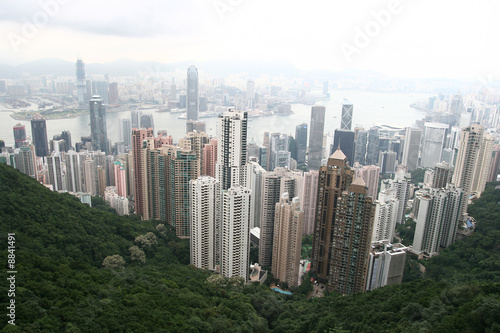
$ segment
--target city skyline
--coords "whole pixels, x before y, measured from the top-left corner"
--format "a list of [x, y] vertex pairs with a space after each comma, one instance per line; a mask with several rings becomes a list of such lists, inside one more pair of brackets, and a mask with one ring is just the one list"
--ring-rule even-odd
[[[123, 59], [123, 55], [138, 61], [160, 61], [164, 62], [222, 60], [235, 59], [252, 61], [269, 60], [291, 64], [301, 70], [326, 70], [339, 71], [351, 69], [371, 70], [399, 77], [436, 77], [465, 78], [488, 83], [498, 81], [499, 74], [494, 68], [496, 49], [492, 41], [500, 27], [494, 15], [500, 5], [489, 1], [472, 2], [447, 0], [437, 3], [426, 1], [375, 1], [352, 4], [341, 4], [312, 1], [305, 6], [297, 2], [276, 1], [269, 3], [262, 1], [245, 2], [220, 0], [209, 2], [199, 0], [177, 3], [152, 2], [145, 6], [138, 4], [124, 4], [113, 1], [97, 4], [53, 0], [42, 3], [31, 1], [22, 4], [7, 3], [0, 14], [0, 28], [7, 33], [0, 43], [4, 51], [0, 57], [0, 63], [13, 65], [37, 59], [59, 57], [68, 61], [80, 57], [89, 62], [103, 62]], [[197, 24], [184, 24], [188, 17]], [[102, 10], [95, 12], [96, 4]]]

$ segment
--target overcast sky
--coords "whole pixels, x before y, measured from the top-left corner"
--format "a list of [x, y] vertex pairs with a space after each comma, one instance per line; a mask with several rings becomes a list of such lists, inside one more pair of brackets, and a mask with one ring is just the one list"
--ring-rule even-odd
[[87, 63], [111, 61], [122, 58], [137, 60], [153, 60], [165, 63], [179, 61], [201, 61], [215, 59], [273, 60], [286, 61], [303, 70], [326, 69], [337, 71], [348, 69], [368, 69], [399, 77], [439, 77], [498, 80], [500, 74], [497, 70], [499, 61], [500, 1], [486, 0], [394, 0], [364, 0], [350, 1], [341, 0], [149, 0], [137, 1], [99, 0], [25, 0], [21, 1], [3, 1], [0, 11], [0, 63], [13, 65], [41, 58], [60, 58], [74, 62], [80, 56]]

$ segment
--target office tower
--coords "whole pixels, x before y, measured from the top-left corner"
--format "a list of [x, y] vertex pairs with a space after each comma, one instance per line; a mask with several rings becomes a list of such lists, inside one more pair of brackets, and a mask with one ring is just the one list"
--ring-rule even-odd
[[118, 86], [117, 82], [113, 82], [109, 84], [109, 103], [110, 105], [114, 105], [118, 104], [119, 98]]
[[318, 181], [319, 171], [312, 170], [304, 173], [303, 177], [303, 181], [302, 194], [300, 195], [301, 201], [301, 210], [304, 212], [303, 235], [309, 235], [313, 234], [314, 230], [317, 197]]
[[349, 130], [337, 129], [334, 134], [334, 139], [333, 146], [331, 152], [332, 153], [339, 147], [346, 156], [348, 160], [349, 165], [352, 166], [354, 165], [354, 147], [355, 149], [354, 142], [354, 132]]
[[452, 165], [454, 164], [455, 156], [455, 149], [446, 148], [444, 149], [443, 149], [441, 157], [442, 162], [445, 162]]
[[187, 71], [187, 87], [186, 96], [187, 120], [198, 120], [199, 105], [198, 81], [198, 72], [196, 66], [190, 66]]
[[353, 104], [344, 99], [343, 103], [342, 104], [341, 125], [341, 129], [344, 130], [351, 131], [352, 126], [353, 108]]
[[490, 182], [497, 181], [498, 174], [500, 163], [500, 145], [496, 145], [495, 144], [492, 150], [492, 158], [490, 166], [488, 173], [488, 176], [487, 181]]
[[322, 146], [324, 131], [324, 125], [326, 108], [323, 106], [311, 106], [311, 115], [310, 128], [309, 141], [308, 164], [308, 170], [319, 170], [321, 163], [322, 151], [323, 147]]
[[238, 112], [230, 109], [222, 115], [219, 115], [217, 125], [218, 148], [217, 146], [216, 178], [220, 181], [222, 190], [226, 190], [233, 185], [240, 184], [242, 168], [247, 162], [247, 112]]
[[85, 71], [84, 64], [82, 60], [83, 59], [77, 59], [76, 67], [77, 87], [77, 97], [79, 105], [84, 106], [87, 102], [87, 94], [85, 80]]
[[255, 97], [255, 82], [252, 80], [248, 80], [247, 83], [246, 97], [247, 101], [246, 106], [251, 107], [253, 107], [253, 105]]
[[264, 175], [267, 171], [254, 161], [251, 161], [246, 164], [245, 169], [246, 176], [242, 185], [247, 188], [251, 189], [251, 196], [252, 200], [251, 207], [251, 215], [250, 219], [251, 223], [251, 228], [257, 227], [260, 228], [261, 226], [262, 206], [263, 184], [262, 180]]
[[319, 171], [316, 210], [314, 228], [314, 233], [311, 268], [316, 274], [317, 278], [324, 282], [328, 281], [330, 270], [332, 246], [332, 237], [334, 226], [338, 214], [337, 200], [342, 194], [351, 184], [354, 177], [354, 170], [347, 166], [347, 158], [339, 148], [328, 158], [327, 165], [321, 167]]
[[250, 242], [250, 216], [251, 194], [249, 190], [239, 185], [234, 185], [227, 190], [223, 190], [222, 195], [221, 230], [220, 263], [220, 274], [229, 278], [235, 276], [241, 277], [247, 281], [248, 277]]
[[150, 113], [141, 113], [140, 118], [140, 127], [143, 128], [149, 128], [153, 129], [153, 136], [154, 134], [154, 119], [152, 114]]
[[148, 207], [147, 202], [147, 179], [143, 178], [146, 173], [146, 161], [141, 151], [145, 139], [153, 136], [152, 129], [140, 129], [132, 128], [132, 142], [133, 164], [133, 169], [134, 173], [133, 177], [134, 181], [134, 189], [135, 211], [136, 214], [142, 217], [147, 214]]
[[392, 179], [382, 180], [381, 191], [386, 191], [395, 190], [395, 198], [399, 201], [398, 210], [398, 223], [405, 223], [404, 212], [407, 206], [408, 201], [410, 196], [411, 178], [411, 174], [402, 172], [397, 172]]
[[444, 147], [447, 131], [449, 127], [447, 124], [436, 123], [432, 123], [426, 122], [424, 126], [424, 137], [422, 143], [422, 151], [421, 166], [425, 168], [434, 168], [437, 163], [441, 162], [441, 157], [442, 151]]
[[[252, 137], [251, 143], [250, 141], [247, 146], [247, 153], [248, 161], [254, 161], [258, 162], [260, 157], [260, 148], [255, 142]], [[292, 159], [293, 157], [293, 152], [292, 154]]]
[[[170, 94], [169, 99], [173, 101], [175, 101], [177, 96], [177, 87], [175, 83], [174, 82], [172, 82], [170, 90]], [[173, 79], [171, 80], [173, 81]]]
[[271, 166], [270, 170], [273, 170], [278, 167], [285, 167], [290, 168], [290, 164], [291, 154], [288, 150], [289, 143], [289, 139], [288, 135], [284, 134], [276, 133], [270, 133], [270, 156], [271, 156], [270, 160]]
[[190, 180], [189, 186], [190, 190], [189, 198], [190, 216], [190, 263], [198, 268], [215, 271], [219, 261], [220, 231], [220, 191], [219, 182], [214, 178], [207, 176], [202, 176], [195, 180]]
[[366, 151], [366, 159], [365, 163], [368, 165], [378, 165], [379, 161], [379, 134], [378, 129], [373, 127], [369, 129], [368, 134], [368, 139]]
[[355, 147], [354, 162], [360, 163], [361, 165], [365, 165], [365, 163], [366, 159], [365, 159], [367, 148], [367, 144], [368, 132], [363, 129], [359, 129], [356, 133], [355, 143]]
[[139, 129], [141, 127], [140, 122], [140, 110], [136, 107], [138, 106], [130, 106], [131, 118], [131, 125], [132, 129], [135, 128]]
[[84, 192], [83, 186], [82, 179], [82, 161], [79, 154], [72, 150], [71, 150], [64, 154], [64, 159], [66, 170], [66, 188], [68, 192]]
[[323, 140], [323, 141], [322, 162], [327, 160], [338, 147], [334, 147], [334, 138], [335, 138], [333, 133], [328, 133], [324, 135]]
[[93, 81], [92, 84], [92, 91], [93, 95], [98, 95], [100, 96], [102, 100], [102, 104], [109, 105], [109, 103], [108, 82], [104, 81]]
[[300, 201], [298, 197], [293, 198], [290, 202], [288, 193], [284, 193], [281, 198], [279, 203], [276, 203], [275, 212], [274, 233], [272, 261], [272, 267], [271, 271], [274, 278], [281, 282], [285, 282], [291, 287], [297, 287], [299, 274], [303, 224], [304, 216], [304, 212], [300, 210]]
[[181, 94], [179, 97], [179, 108], [184, 109], [186, 108], [186, 96], [185, 94]]
[[445, 188], [448, 183], [451, 183], [452, 178], [453, 174], [453, 166], [448, 163], [444, 162], [440, 163], [437, 163], [433, 173], [432, 186], [434, 188]]
[[446, 148], [453, 149], [454, 149], [458, 148], [460, 136], [460, 127], [455, 126], [453, 127], [452, 127], [450, 132], [447, 136]]
[[452, 181], [454, 185], [463, 189], [464, 195], [464, 199], [462, 203], [460, 221], [465, 221], [465, 215], [467, 211], [468, 199], [472, 194], [480, 195], [485, 186], [487, 175], [491, 161], [491, 137], [484, 134], [484, 129], [482, 125], [476, 124], [463, 128], [460, 136], [460, 140]]
[[461, 213], [462, 202], [467, 200], [461, 188], [457, 188], [452, 184], [447, 184], [445, 188], [433, 188], [421, 190], [415, 195], [414, 204], [414, 213], [416, 217], [416, 227], [412, 250], [413, 253], [420, 254], [424, 252], [431, 256], [438, 253], [440, 248], [444, 248], [449, 246], [455, 241], [455, 237]]
[[270, 132], [264, 132], [263, 143], [264, 150], [265, 154], [265, 159], [262, 159], [263, 155], [261, 150], [261, 156], [260, 165], [268, 171], [272, 171], [271, 166], [271, 160], [270, 155], [271, 157], [270, 150], [271, 152], [270, 143]]
[[206, 132], [206, 124], [204, 121], [188, 120], [186, 122], [186, 133], [193, 132]]
[[199, 161], [196, 157], [196, 153], [176, 147], [163, 145], [162, 150], [163, 154], [167, 156], [166, 161], [166, 167], [165, 186], [167, 190], [165, 195], [167, 202], [167, 221], [175, 227], [177, 237], [182, 238], [190, 238], [190, 220], [189, 216], [190, 212], [189, 201], [189, 181], [199, 178]]
[[401, 244], [392, 244], [389, 242], [375, 242], [377, 243], [372, 243], [369, 264], [366, 290], [371, 290], [388, 285], [398, 284], [402, 283], [406, 259], [406, 255], [408, 248]]
[[306, 160], [307, 144], [307, 126], [306, 122], [296, 126], [295, 136], [295, 140], [297, 149], [297, 155], [296, 160], [298, 164], [304, 164]]
[[397, 161], [397, 153], [393, 151], [385, 151], [381, 153], [381, 173], [384, 174], [394, 174], [395, 172]]
[[464, 110], [464, 106], [461, 95], [452, 95], [450, 99], [448, 105], [448, 113], [451, 115], [459, 116], [463, 111]]
[[398, 209], [399, 202], [396, 198], [396, 192], [393, 188], [392, 190], [385, 190], [380, 192], [377, 201], [375, 201], [375, 212], [373, 233], [372, 238], [372, 242], [386, 241], [391, 242], [393, 241], [396, 224], [399, 220]]
[[32, 141], [35, 147], [36, 156], [40, 157], [49, 156], [49, 151], [47, 135], [46, 120], [41, 117], [42, 116], [38, 114], [33, 117], [31, 121], [32, 137]]
[[378, 189], [379, 185], [380, 169], [377, 165], [371, 165], [367, 166], [364, 166], [358, 169], [356, 177], [361, 177], [365, 183], [368, 189], [366, 194], [374, 199], [377, 198]]
[[259, 164], [266, 170], [268, 170], [268, 165], [267, 163], [269, 154], [268, 153], [268, 148], [263, 146], [258, 150], [260, 151], [259, 160]]
[[195, 153], [196, 157], [199, 161], [199, 166], [200, 170], [198, 172], [201, 174], [203, 163], [203, 150], [205, 145], [209, 143], [209, 139], [208, 135], [204, 132], [190, 132], [186, 134], [186, 137], [179, 140], [179, 146], [187, 149]]
[[15, 161], [16, 159], [15, 165], [16, 169], [25, 174], [33, 178], [36, 178], [37, 171], [36, 168], [36, 158], [35, 149], [33, 145], [29, 145], [27, 146], [23, 146], [19, 148], [19, 152], [16, 154]]
[[215, 177], [216, 172], [217, 152], [217, 138], [210, 138], [209, 143], [205, 144], [203, 150], [203, 157], [202, 159], [203, 163], [201, 175], [206, 175], [211, 177]]
[[63, 175], [61, 163], [61, 156], [57, 154], [53, 154], [46, 157], [47, 162], [47, 166], [49, 177], [49, 182], [52, 186], [53, 191], [60, 191], [65, 189], [63, 184]]
[[420, 128], [407, 127], [405, 133], [405, 137], [403, 153], [402, 164], [407, 167], [408, 171], [412, 171], [416, 169], [418, 165], [418, 161], [420, 152], [420, 147], [422, 132]]
[[291, 196], [299, 196], [302, 191], [301, 187], [303, 182], [301, 172], [294, 172], [284, 168], [277, 168], [272, 172], [267, 172], [262, 175], [262, 203], [260, 233], [259, 256], [259, 264], [269, 266], [272, 264], [272, 254], [274, 235], [275, 207], [280, 200], [281, 195], [286, 192]]
[[[373, 228], [374, 216], [375, 208], [373, 204], [372, 198], [367, 196], [365, 184], [361, 178], [356, 178], [339, 197], [333, 199], [338, 199], [336, 207], [337, 211], [331, 235], [331, 257], [329, 265], [328, 278], [328, 290], [337, 292], [343, 294], [349, 294], [357, 292], [364, 291], [366, 287], [366, 279], [368, 271], [370, 247]], [[340, 180], [341, 176], [337, 174], [337, 180]]]
[[328, 81], [324, 81], [323, 84], [323, 96], [324, 98], [328, 98], [330, 97], [329, 88], [329, 83]]
[[13, 127], [13, 131], [15, 143], [15, 148], [19, 148], [23, 146], [26, 142], [26, 131], [25, 126], [19, 123]]
[[92, 149], [95, 151], [101, 150], [100, 151], [108, 153], [108, 141], [107, 137], [106, 114], [106, 110], [103, 104], [103, 99], [98, 95], [94, 95], [90, 101], [90, 123], [91, 127]]
[[131, 147], [132, 130], [131, 121], [130, 119], [125, 118], [120, 120], [119, 137], [120, 141], [124, 143], [125, 147]]

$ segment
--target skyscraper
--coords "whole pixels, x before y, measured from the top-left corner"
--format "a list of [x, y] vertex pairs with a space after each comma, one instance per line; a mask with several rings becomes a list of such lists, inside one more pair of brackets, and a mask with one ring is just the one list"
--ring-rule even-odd
[[354, 166], [354, 147], [355, 149], [354, 142], [354, 132], [349, 130], [336, 129], [334, 135], [334, 139], [333, 146], [330, 152], [332, 153], [339, 147], [346, 156], [350, 166]]
[[198, 84], [198, 72], [196, 66], [190, 66], [187, 71], [187, 93], [186, 91], [187, 99], [186, 104], [187, 112], [187, 120], [198, 120], [199, 102], [198, 97], [199, 99]]
[[301, 202], [301, 208], [304, 212], [303, 235], [309, 235], [313, 234], [314, 230], [316, 207], [317, 195], [318, 181], [319, 171], [312, 170], [304, 173], [303, 177], [303, 181], [302, 194], [300, 194]]
[[138, 106], [132, 105], [134, 106], [130, 106], [131, 120], [131, 125], [132, 129], [135, 128], [139, 129], [141, 125], [140, 124], [140, 110], [136, 107]]
[[47, 137], [46, 120], [41, 117], [42, 116], [38, 114], [33, 117], [31, 121], [32, 135], [32, 140], [35, 147], [36, 156], [41, 157], [48, 156], [49, 154], [48, 141]]
[[221, 234], [220, 267], [220, 274], [226, 277], [238, 276], [248, 280], [250, 240], [250, 215], [251, 195], [250, 190], [235, 184], [231, 188], [222, 192]]
[[464, 221], [468, 203], [468, 199], [475, 191], [478, 196], [484, 189], [487, 177], [486, 175], [489, 170], [489, 165], [491, 162], [491, 139], [489, 135], [485, 137], [483, 125], [475, 124], [468, 127], [463, 128], [460, 137], [460, 141], [452, 181], [454, 185], [463, 189], [464, 195], [464, 199], [462, 203], [460, 221]]
[[106, 105], [109, 105], [109, 101], [108, 82], [106, 81], [93, 81], [92, 84], [92, 89], [93, 95], [98, 95], [102, 98], [103, 102], [102, 103]]
[[61, 163], [61, 156], [58, 154], [52, 153], [52, 155], [46, 157], [47, 161], [47, 165], [49, 177], [49, 182], [53, 187], [53, 191], [60, 191], [65, 189], [63, 184], [63, 175]]
[[307, 144], [307, 126], [306, 122], [296, 126], [295, 137], [296, 144], [297, 150], [297, 157], [296, 159], [298, 164], [304, 164], [306, 160]]
[[82, 161], [79, 154], [71, 150], [64, 154], [66, 170], [66, 189], [70, 192], [83, 192], [82, 173]]
[[435, 188], [445, 188], [448, 183], [451, 183], [452, 178], [453, 174], [453, 166], [445, 162], [441, 162], [443, 163], [437, 163], [433, 174], [432, 187]]
[[289, 286], [296, 287], [298, 283], [302, 237], [302, 232], [304, 216], [304, 212], [300, 210], [300, 201], [298, 197], [293, 198], [290, 203], [288, 193], [284, 193], [281, 198], [279, 203], [276, 203], [275, 212], [273, 249], [272, 254], [273, 259], [271, 272], [275, 278], [282, 282], [286, 282]]
[[143, 128], [149, 128], [153, 129], [153, 136], [154, 134], [154, 119], [152, 114], [150, 113], [141, 113], [140, 118], [140, 127]]
[[395, 172], [397, 160], [397, 153], [393, 151], [385, 151], [381, 153], [381, 173], [384, 174], [394, 174]]
[[255, 98], [255, 82], [252, 80], [248, 80], [247, 83], [246, 99], [247, 101], [246, 106], [249, 107], [253, 107], [254, 102]]
[[378, 165], [379, 163], [379, 133], [377, 128], [374, 127], [369, 129], [368, 134], [368, 141], [366, 151], [366, 159], [365, 163], [368, 165]]
[[87, 97], [85, 78], [85, 71], [84, 64], [82, 60], [83, 59], [77, 59], [76, 67], [77, 87], [77, 97], [79, 105], [84, 106], [88, 100]]
[[436, 123], [432, 123], [426, 122], [424, 126], [424, 138], [422, 142], [422, 151], [421, 166], [425, 168], [434, 168], [437, 163], [441, 162], [441, 156], [444, 146], [448, 129], [450, 127], [446, 124]]
[[420, 153], [420, 147], [422, 131], [420, 128], [407, 127], [406, 129], [403, 153], [402, 164], [406, 166], [408, 171], [412, 171], [416, 169], [418, 165], [418, 161]]
[[412, 250], [416, 254], [421, 254], [423, 251], [431, 256], [439, 252], [440, 247], [447, 247], [454, 242], [461, 212], [462, 201], [467, 200], [464, 196], [462, 189], [456, 187], [452, 184], [447, 184], [445, 188], [433, 188], [425, 190], [421, 190], [415, 197], [414, 204], [414, 211], [417, 223]]
[[21, 172], [35, 179], [37, 174], [36, 165], [36, 160], [35, 149], [33, 145], [29, 145], [27, 146], [22, 146], [19, 150], [18, 154], [16, 154], [16, 168]]
[[203, 162], [201, 175], [207, 175], [215, 178], [216, 172], [217, 150], [217, 138], [210, 138], [209, 143], [205, 144], [203, 150]]
[[383, 180], [381, 186], [381, 191], [389, 191], [393, 189], [395, 190], [395, 198], [399, 201], [398, 208], [398, 223], [405, 223], [404, 214], [405, 209], [406, 209], [410, 194], [411, 179], [411, 175], [408, 173], [400, 172], [396, 172], [393, 179]]
[[319, 170], [321, 164], [323, 136], [324, 134], [324, 125], [326, 108], [323, 106], [311, 106], [311, 115], [310, 128], [309, 141], [308, 164], [308, 170]]
[[120, 120], [119, 136], [121, 143], [122, 141], [125, 146], [126, 147], [131, 147], [132, 128], [130, 119], [125, 118]]
[[26, 140], [26, 130], [25, 126], [19, 123], [13, 127], [13, 131], [15, 143], [15, 148], [19, 148], [23, 146], [25, 144]]
[[106, 111], [102, 98], [98, 95], [94, 95], [90, 101], [90, 121], [91, 129], [92, 145], [92, 149], [95, 151], [99, 150], [107, 154], [108, 152], [107, 125], [106, 127]]
[[198, 268], [210, 270], [214, 271], [219, 262], [220, 240], [220, 209], [221, 207], [219, 182], [214, 178], [207, 176], [202, 176], [195, 180], [190, 180], [190, 192], [189, 196], [190, 204], [190, 263]]
[[360, 163], [361, 165], [365, 165], [366, 157], [367, 146], [368, 132], [363, 129], [359, 129], [356, 133], [356, 128], [355, 131], [356, 135], [355, 142], [355, 149], [354, 162]]
[[238, 112], [230, 109], [223, 114], [219, 116], [217, 124], [217, 134], [218, 140], [216, 170], [216, 178], [220, 181], [222, 190], [226, 190], [236, 184], [241, 184], [241, 179], [242, 167], [247, 163], [247, 112]]
[[342, 104], [341, 125], [341, 129], [350, 131], [352, 127], [353, 108], [353, 104], [344, 99], [343, 103]]
[[366, 279], [368, 271], [370, 250], [375, 208], [371, 197], [366, 196], [366, 188], [362, 178], [356, 178], [338, 198], [337, 207], [337, 212], [332, 230], [331, 241], [331, 257], [328, 274], [328, 289], [343, 294], [349, 294], [357, 292], [364, 291], [366, 287]]
[[393, 188], [392, 190], [386, 190], [379, 193], [378, 199], [375, 203], [376, 207], [375, 210], [374, 225], [372, 238], [372, 242], [385, 241], [392, 242], [397, 222], [399, 222], [398, 208], [399, 202], [396, 198], [396, 192]]
[[270, 163], [271, 165], [270, 170], [273, 170], [278, 167], [285, 167], [290, 168], [290, 162], [291, 154], [288, 150], [289, 142], [289, 136], [285, 134], [275, 133], [270, 133], [270, 151], [267, 152], [270, 154]]
[[146, 159], [144, 158], [141, 150], [143, 146], [143, 142], [146, 138], [154, 136], [153, 135], [152, 129], [138, 129], [134, 128], [132, 131], [132, 151], [133, 155], [134, 185], [135, 213], [143, 218], [147, 213], [148, 208], [147, 197], [147, 180], [144, 176], [146, 172]]
[[364, 166], [357, 171], [357, 177], [361, 177], [365, 183], [368, 189], [366, 194], [371, 197], [372, 197], [374, 201], [377, 196], [379, 184], [380, 172], [380, 168], [375, 165], [371, 165], [367, 166]]

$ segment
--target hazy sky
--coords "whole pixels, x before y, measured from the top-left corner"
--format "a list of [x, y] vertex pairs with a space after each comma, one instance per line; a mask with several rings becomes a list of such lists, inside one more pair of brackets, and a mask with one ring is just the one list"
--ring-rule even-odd
[[112, 61], [121, 58], [159, 61], [164, 63], [189, 60], [194, 62], [215, 59], [275, 60], [286, 61], [303, 70], [316, 69], [342, 70], [351, 68], [375, 70], [389, 75], [411, 77], [442, 77], [496, 80], [500, 79], [498, 67], [500, 45], [498, 41], [500, 1], [471, 0], [360, 0], [354, 1], [320, 0], [145, 0], [141, 1], [95, 0], [26, 0], [22, 1], [3, 1], [0, 11], [0, 62], [13, 65], [40, 58], [60, 58], [71, 61], [81, 56], [87, 63]]

